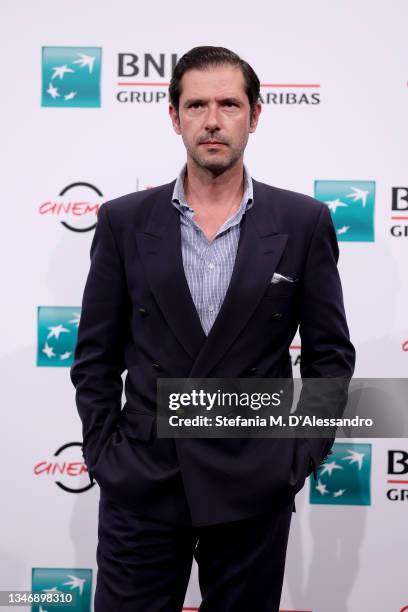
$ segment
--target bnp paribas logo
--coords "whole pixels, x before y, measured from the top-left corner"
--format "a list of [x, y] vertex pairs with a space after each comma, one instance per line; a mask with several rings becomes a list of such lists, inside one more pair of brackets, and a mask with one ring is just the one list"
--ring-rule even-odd
[[38, 309], [38, 331], [37, 366], [56, 367], [70, 367], [73, 362], [74, 353], [77, 337], [81, 309], [77, 307], [72, 307], [40, 306]]
[[100, 87], [101, 71], [101, 57], [102, 51], [100, 47], [42, 47], [42, 106], [49, 107], [101, 107]]
[[318, 481], [311, 480], [310, 489], [310, 504], [349, 505], [371, 505], [370, 485], [371, 465], [371, 444], [345, 443], [334, 443], [332, 451], [318, 471]]
[[39, 594], [41, 603], [32, 606], [32, 612], [45, 612], [69, 610], [71, 612], [91, 612], [92, 580], [92, 569], [66, 568], [32, 568], [32, 590]]
[[317, 180], [315, 184], [315, 197], [327, 205], [331, 213], [334, 226], [339, 241], [374, 242], [374, 221], [375, 181], [333, 181]]

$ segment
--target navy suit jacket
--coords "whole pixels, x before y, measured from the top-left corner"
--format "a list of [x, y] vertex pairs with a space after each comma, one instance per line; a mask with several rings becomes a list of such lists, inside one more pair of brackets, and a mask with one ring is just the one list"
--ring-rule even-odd
[[[227, 294], [209, 336], [204, 335], [183, 270], [179, 214], [171, 202], [174, 183], [120, 197], [101, 206], [91, 250], [91, 264], [84, 293], [75, 359], [70, 375], [76, 388], [76, 404], [83, 424], [83, 452], [91, 480], [96, 479], [106, 496], [143, 514], [176, 521], [182, 511], [180, 495], [184, 495], [194, 524], [201, 525], [237, 520], [268, 510], [277, 499], [289, 499], [303, 486], [306, 476], [324, 459], [330, 449], [333, 439], [157, 439], [156, 428], [156, 378], [213, 377], [292, 377], [289, 347], [298, 327], [302, 341], [300, 373], [304, 378], [337, 377], [351, 378], [356, 354], [349, 338], [337, 265], [339, 250], [328, 207], [308, 196], [275, 188], [254, 180], [254, 205], [243, 217], [236, 260]], [[295, 283], [270, 283], [275, 271], [299, 280]], [[122, 373], [126, 371], [125, 404], [121, 410]]]

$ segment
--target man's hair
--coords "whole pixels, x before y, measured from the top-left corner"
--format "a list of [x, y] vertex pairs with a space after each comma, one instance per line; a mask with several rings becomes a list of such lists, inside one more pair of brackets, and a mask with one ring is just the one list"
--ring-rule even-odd
[[223, 65], [230, 65], [240, 67], [245, 81], [245, 91], [248, 98], [251, 110], [251, 114], [253, 113], [260, 94], [260, 82], [258, 77], [252, 67], [235, 53], [227, 48], [210, 46], [201, 46], [193, 48], [181, 57], [176, 64], [170, 83], [169, 90], [169, 97], [171, 103], [178, 113], [179, 111], [179, 101], [181, 93], [181, 79], [186, 72], [193, 69], [204, 70], [208, 68]]

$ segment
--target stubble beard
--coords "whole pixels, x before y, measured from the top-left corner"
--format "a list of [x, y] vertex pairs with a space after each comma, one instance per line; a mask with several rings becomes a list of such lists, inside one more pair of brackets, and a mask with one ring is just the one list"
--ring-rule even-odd
[[246, 143], [243, 143], [243, 147], [235, 150], [229, 151], [230, 155], [226, 157], [215, 155], [213, 160], [210, 155], [201, 155], [199, 149], [200, 144], [195, 148], [191, 148], [188, 152], [195, 164], [200, 168], [210, 173], [214, 177], [218, 177], [230, 169], [238, 162], [242, 155], [245, 148]]

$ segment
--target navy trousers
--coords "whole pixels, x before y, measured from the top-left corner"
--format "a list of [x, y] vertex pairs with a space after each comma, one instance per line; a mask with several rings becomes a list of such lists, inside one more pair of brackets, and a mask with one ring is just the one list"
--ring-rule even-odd
[[189, 580], [193, 558], [197, 561], [199, 573], [199, 583], [202, 599], [199, 612], [278, 612], [283, 580], [288, 537], [294, 501], [278, 503], [266, 513], [237, 521], [200, 527], [185, 525], [181, 526], [141, 516], [110, 501], [101, 495], [99, 510], [99, 519], [97, 557], [98, 569], [94, 612], [181, 612]]

